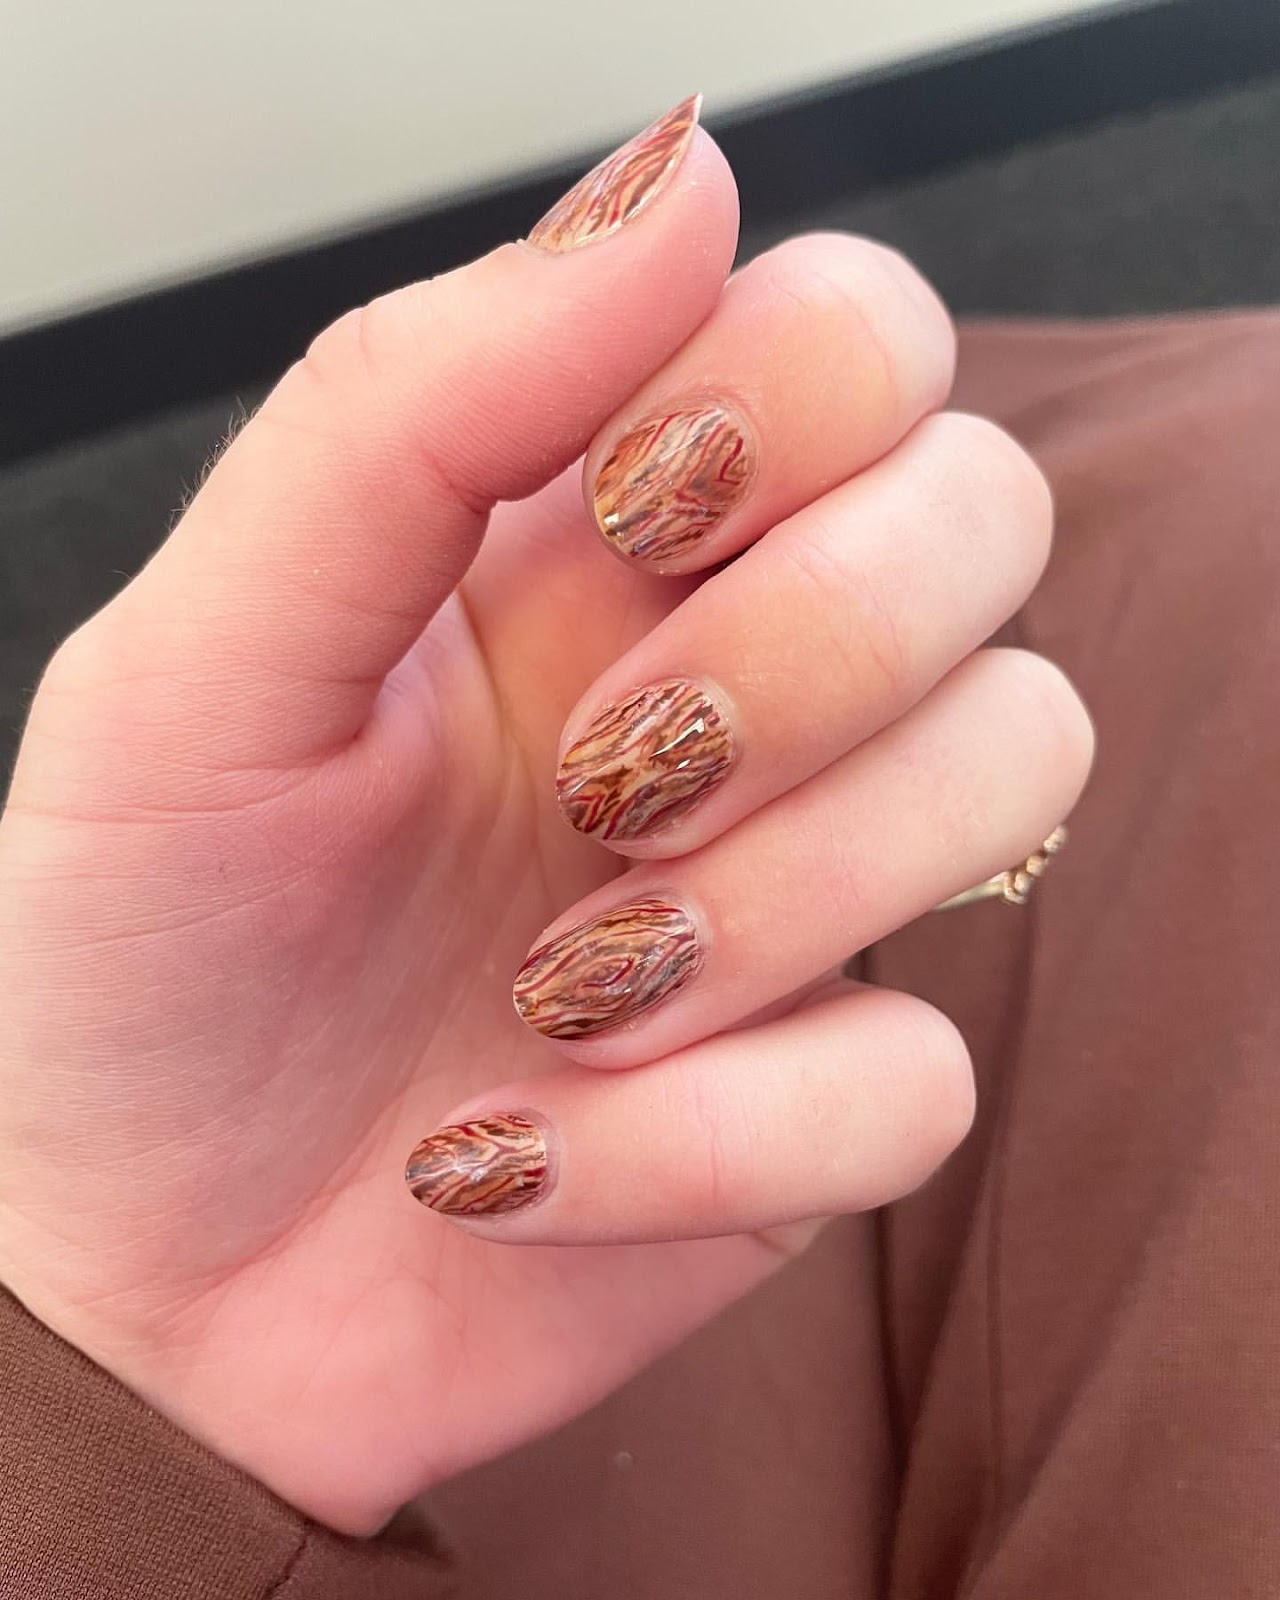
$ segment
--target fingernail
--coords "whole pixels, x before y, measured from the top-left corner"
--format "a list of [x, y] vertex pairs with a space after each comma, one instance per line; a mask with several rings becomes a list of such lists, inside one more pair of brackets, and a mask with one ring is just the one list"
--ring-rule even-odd
[[697, 94], [680, 103], [597, 165], [551, 208], [529, 233], [527, 242], [550, 252], [566, 252], [607, 236], [625, 224], [661, 192], [687, 151], [700, 114], [701, 96]]
[[600, 839], [633, 840], [662, 831], [721, 785], [734, 761], [733, 735], [727, 720], [705, 690], [689, 680], [675, 680], [646, 687], [600, 713], [564, 754], [556, 780], [557, 799], [566, 818], [580, 833]]
[[496, 1114], [445, 1127], [423, 1140], [413, 1151], [406, 1166], [405, 1180], [413, 1196], [429, 1208], [449, 1216], [498, 1215], [527, 1206], [543, 1192], [547, 1181], [548, 1163], [545, 1139], [536, 1124], [516, 1114]]
[[754, 452], [745, 423], [728, 408], [719, 404], [670, 411], [647, 420], [624, 435], [599, 470], [594, 487], [594, 510], [600, 531], [623, 555], [659, 566], [695, 546], [747, 494], [754, 469]]
[[533, 950], [519, 970], [514, 987], [514, 1001], [521, 1018], [540, 1033], [553, 1038], [573, 1038], [594, 1035], [634, 1019], [680, 989], [697, 973], [703, 962], [693, 921], [683, 909], [659, 898], [629, 903], [580, 925]]

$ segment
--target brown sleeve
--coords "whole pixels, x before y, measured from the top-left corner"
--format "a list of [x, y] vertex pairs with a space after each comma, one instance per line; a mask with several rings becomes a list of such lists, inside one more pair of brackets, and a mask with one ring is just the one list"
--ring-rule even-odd
[[406, 1524], [372, 1542], [343, 1538], [312, 1523], [232, 1466], [205, 1450], [30, 1316], [16, 1300], [0, 1289], [0, 1600], [449, 1600], [478, 1600], [473, 1591], [460, 1589], [427, 1531]]

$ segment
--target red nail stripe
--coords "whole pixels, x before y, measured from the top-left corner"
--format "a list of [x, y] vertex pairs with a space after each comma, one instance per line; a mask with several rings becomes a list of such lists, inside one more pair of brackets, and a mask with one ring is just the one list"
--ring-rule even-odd
[[665, 901], [653, 899], [629, 903], [579, 926], [533, 950], [516, 976], [513, 999], [522, 1018], [538, 1031], [552, 1038], [572, 1038], [592, 1035], [633, 1019], [682, 987], [699, 971], [702, 959], [693, 922], [684, 910]]
[[547, 1175], [547, 1155], [544, 1138], [535, 1124], [517, 1115], [492, 1115], [442, 1128], [420, 1143], [409, 1158], [404, 1177], [413, 1195], [425, 1206], [447, 1215], [498, 1215], [527, 1205], [541, 1192]]
[[660, 192], [685, 153], [698, 118], [702, 97], [696, 95], [682, 102], [596, 166], [548, 211], [529, 233], [528, 242], [546, 250], [559, 252], [573, 249], [610, 234], [633, 217]]
[[677, 680], [645, 688], [603, 711], [565, 753], [557, 779], [557, 797], [565, 817], [579, 832], [601, 839], [630, 840], [655, 833], [682, 816], [722, 782], [733, 763], [732, 729], [710, 697], [693, 682]]
[[595, 514], [602, 534], [622, 552], [641, 561], [664, 562], [695, 545], [713, 525], [742, 500], [750, 484], [754, 465], [744, 425], [729, 409], [719, 405], [676, 410], [651, 418], [624, 435], [598, 472], [594, 493]]

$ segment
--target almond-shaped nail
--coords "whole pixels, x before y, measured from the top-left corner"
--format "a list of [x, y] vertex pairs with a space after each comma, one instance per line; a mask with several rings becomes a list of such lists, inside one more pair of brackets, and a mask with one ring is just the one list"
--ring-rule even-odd
[[593, 1035], [633, 1020], [684, 986], [701, 969], [702, 957], [694, 923], [686, 911], [670, 902], [656, 898], [630, 902], [580, 925], [534, 949], [519, 970], [514, 987], [514, 1002], [523, 1021], [550, 1038], [568, 1039]]
[[721, 519], [743, 501], [755, 472], [754, 447], [745, 422], [731, 408], [717, 403], [669, 410], [645, 420], [623, 435], [597, 473], [593, 495], [595, 515], [600, 531], [615, 548], [630, 558], [659, 567], [696, 546]]
[[689, 147], [700, 111], [701, 95], [695, 95], [680, 103], [597, 165], [558, 201], [532, 229], [526, 242], [550, 252], [563, 252], [583, 246], [611, 234], [635, 216], [663, 190]]
[[670, 826], [721, 785], [734, 762], [734, 743], [730, 723], [712, 698], [696, 682], [674, 680], [645, 687], [599, 714], [563, 755], [556, 783], [558, 801], [567, 821], [581, 833], [604, 840], [630, 841], [650, 836]]
[[548, 1166], [546, 1142], [538, 1126], [518, 1114], [493, 1114], [438, 1129], [415, 1148], [406, 1166], [405, 1180], [413, 1196], [430, 1209], [452, 1216], [495, 1216], [526, 1206], [539, 1197], [546, 1187]]

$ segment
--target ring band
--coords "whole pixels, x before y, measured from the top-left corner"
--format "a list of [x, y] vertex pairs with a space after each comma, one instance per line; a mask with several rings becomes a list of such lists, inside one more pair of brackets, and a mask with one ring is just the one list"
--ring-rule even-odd
[[1067, 841], [1067, 829], [1060, 824], [1024, 862], [998, 873], [979, 884], [947, 899], [933, 909], [939, 911], [955, 909], [988, 899], [999, 899], [1012, 906], [1026, 905], [1037, 880], [1045, 874], [1053, 857], [1063, 849]]

